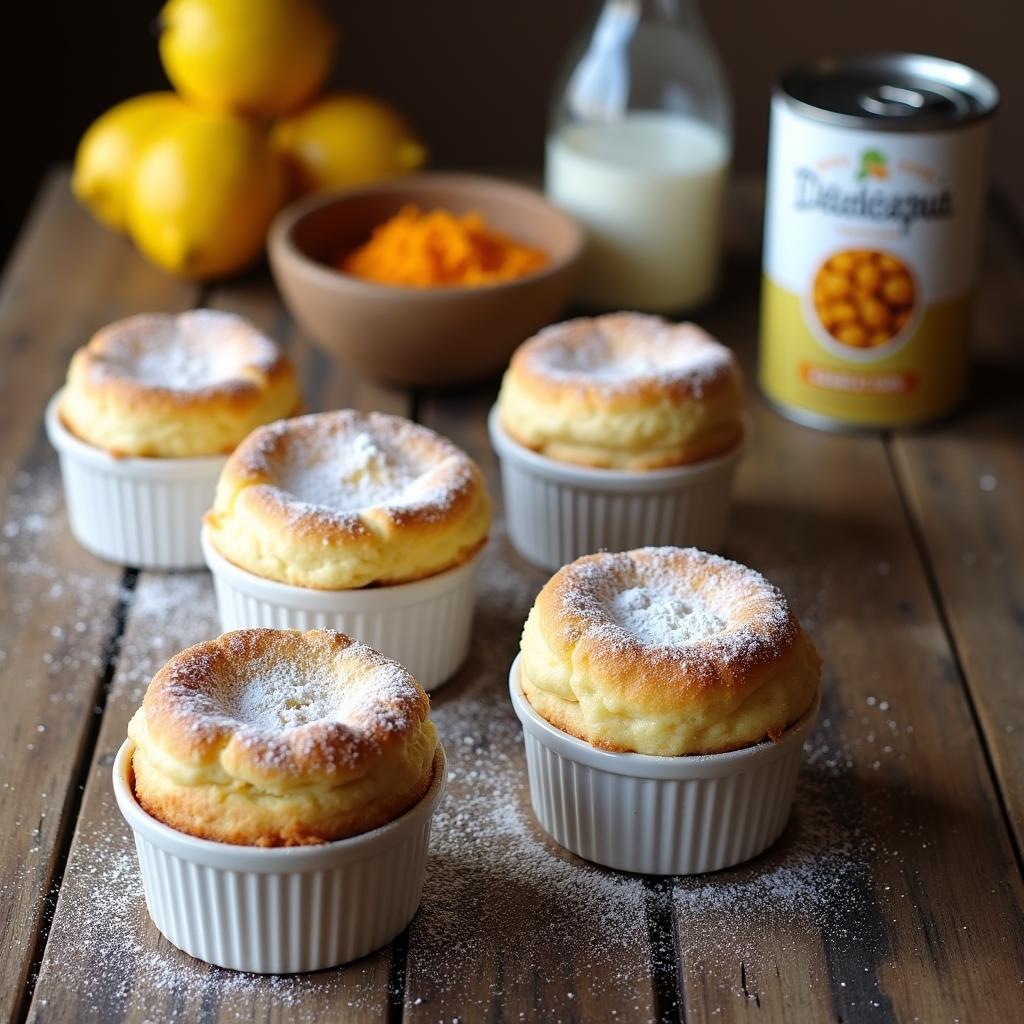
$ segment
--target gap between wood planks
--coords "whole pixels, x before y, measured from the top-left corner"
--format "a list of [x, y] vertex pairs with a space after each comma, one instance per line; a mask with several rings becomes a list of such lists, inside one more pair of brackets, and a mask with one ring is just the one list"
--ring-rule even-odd
[[[681, 961], [676, 933], [676, 922], [671, 903], [671, 879], [645, 879], [646, 897], [643, 905], [651, 958], [650, 968], [653, 985], [653, 1021], [657, 1024], [686, 1024], [686, 1012], [681, 976]], [[387, 998], [387, 1024], [399, 1024], [404, 1019], [409, 947], [407, 928], [391, 943]], [[409, 418], [418, 423], [423, 423], [424, 408], [435, 394], [416, 390], [410, 393]]]
[[991, 778], [1001, 818], [1008, 834], [1019, 872], [1024, 879], [1024, 851], [1018, 843], [1017, 834], [1000, 776], [996, 768], [972, 689], [968, 682], [965, 668], [936, 572], [921, 525], [916, 518], [905, 490], [906, 484], [902, 476], [892, 450], [892, 435], [886, 432], [882, 437], [885, 455], [895, 482], [900, 505], [916, 552], [922, 567], [929, 592], [962, 689], [988, 773]]
[[654, 1018], [657, 1024], [686, 1024], [685, 990], [681, 978], [682, 964], [676, 930], [676, 917], [672, 901], [673, 877], [654, 878], [649, 877], [644, 879], [646, 892], [644, 908], [651, 956], [651, 971], [654, 999]]
[[32, 1003], [37, 978], [41, 968], [79, 816], [83, 796], [96, 749], [102, 721], [118, 661], [124, 630], [134, 597], [139, 574], [138, 568], [124, 568], [103, 649], [102, 660], [94, 688], [93, 711], [89, 726], [74, 767], [61, 818], [61, 826], [56, 844], [54, 868], [42, 915], [39, 934], [32, 952], [25, 988], [20, 1001], [15, 1007], [12, 1020], [20, 1023], [26, 1019]]
[[[962, 688], [988, 772], [991, 778], [1002, 820], [1010, 839], [1019, 873], [1024, 879], [1024, 847], [1020, 842], [1000, 775], [997, 769], [972, 688], [968, 681], [967, 674], [939, 581], [938, 574], [928, 546], [923, 526], [915, 515], [913, 505], [908, 495], [909, 482], [905, 480], [893, 451], [893, 433], [888, 431], [881, 433], [883, 446], [912, 542], [922, 566], [929, 591]], [[1012, 203], [1002, 190], [994, 188], [989, 191], [987, 207], [1008, 237], [1024, 265], [1024, 227]]]

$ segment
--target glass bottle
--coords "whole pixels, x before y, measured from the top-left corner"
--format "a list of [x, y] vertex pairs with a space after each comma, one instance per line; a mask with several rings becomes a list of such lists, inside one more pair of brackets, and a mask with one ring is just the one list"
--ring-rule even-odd
[[725, 181], [732, 153], [732, 110], [728, 86], [717, 54], [701, 20], [696, 0], [605, 0], [594, 24], [573, 51], [555, 100], [546, 153], [545, 187], [550, 199], [581, 221], [589, 235], [578, 299], [583, 305], [597, 309], [628, 309], [677, 314], [705, 303], [716, 289], [721, 255], [721, 228]]

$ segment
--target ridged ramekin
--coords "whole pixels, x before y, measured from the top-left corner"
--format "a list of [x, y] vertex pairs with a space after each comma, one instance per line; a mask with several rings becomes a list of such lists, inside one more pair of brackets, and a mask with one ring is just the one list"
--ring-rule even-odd
[[443, 796], [448, 775], [443, 747], [436, 748], [432, 786], [418, 804], [397, 819], [371, 832], [319, 846], [272, 848], [238, 846], [199, 839], [170, 828], [144, 811], [136, 800], [130, 781], [131, 741], [124, 742], [115, 758], [113, 778], [116, 801], [134, 834], [148, 911], [158, 929], [171, 943], [197, 959], [229, 969], [259, 973], [293, 973], [320, 970], [355, 960], [387, 944], [408, 925], [420, 905], [432, 817]]
[[202, 550], [214, 581], [220, 624], [223, 631], [256, 627], [308, 629], [331, 628], [338, 630], [378, 650], [406, 667], [427, 691], [435, 689], [457, 672], [469, 650], [477, 581], [482, 552], [454, 568], [414, 582], [387, 586], [329, 591], [293, 586], [260, 577], [233, 564], [216, 550], [205, 526], [201, 535]]
[[560, 462], [534, 452], [515, 442], [504, 432], [495, 405], [488, 418], [490, 438], [500, 461], [508, 533], [513, 546], [530, 562], [547, 569], [557, 569], [583, 555], [603, 550], [620, 551], [651, 545], [693, 546], [710, 551], [720, 550], [725, 539], [734, 475], [744, 447], [743, 441], [724, 455], [685, 466], [645, 471], [629, 471], [593, 469]]
[[204, 565], [199, 535], [203, 514], [212, 504], [217, 482], [228, 456], [224, 455], [190, 458], [155, 458], [119, 457], [80, 440], [63, 425], [59, 413], [60, 391], [49, 402], [45, 415], [46, 434], [58, 454], [71, 530], [78, 542], [94, 555], [119, 564], [141, 568], [166, 570], [200, 568]]
[[720, 870], [750, 859], [769, 847], [781, 834], [789, 818], [802, 756], [803, 743], [817, 716], [820, 700], [778, 740], [722, 754], [670, 757], [603, 751], [556, 728], [533, 709], [520, 687], [518, 656], [509, 674], [512, 705], [523, 727], [532, 808], [543, 828], [556, 842], [584, 859], [619, 870], [655, 875], [688, 875]]

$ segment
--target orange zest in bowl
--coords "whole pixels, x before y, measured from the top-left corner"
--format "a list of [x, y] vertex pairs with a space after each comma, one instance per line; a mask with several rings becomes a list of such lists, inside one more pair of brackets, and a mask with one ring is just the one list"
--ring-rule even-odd
[[387, 221], [375, 228], [369, 241], [354, 250], [341, 255], [336, 262], [337, 269], [364, 280], [389, 285], [422, 288], [456, 285], [473, 287], [511, 281], [531, 274], [546, 264], [547, 256], [543, 251], [526, 245], [488, 227], [481, 214], [471, 212], [458, 216], [440, 208], [426, 213], [413, 205], [407, 205]]

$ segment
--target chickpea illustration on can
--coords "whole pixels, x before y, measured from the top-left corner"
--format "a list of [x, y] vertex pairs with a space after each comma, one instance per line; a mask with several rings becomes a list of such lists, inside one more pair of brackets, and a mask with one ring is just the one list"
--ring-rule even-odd
[[764, 252], [759, 375], [765, 396], [787, 417], [818, 427], [894, 427], [922, 423], [953, 410], [964, 392], [976, 262], [985, 185], [985, 160], [989, 119], [999, 104], [998, 90], [989, 79], [966, 66], [938, 58], [902, 53], [814, 61], [783, 74], [773, 98]]

